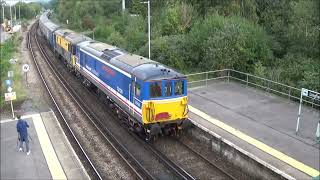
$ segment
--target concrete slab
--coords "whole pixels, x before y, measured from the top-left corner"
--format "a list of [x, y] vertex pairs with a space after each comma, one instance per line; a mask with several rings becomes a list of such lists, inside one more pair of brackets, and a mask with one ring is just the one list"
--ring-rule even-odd
[[52, 111], [48, 112], [40, 113], [40, 114], [43, 120], [51, 142], [52, 143], [59, 160], [65, 172], [68, 179], [89, 179], [89, 177], [72, 147], [64, 133], [56, 117]]
[[[51, 179], [54, 177], [65, 177], [68, 179], [90, 179], [84, 168], [66, 137], [60, 125], [53, 112], [50, 111], [38, 114], [25, 115], [22, 118], [27, 120], [28, 124], [30, 125], [29, 132], [31, 139], [32, 139], [30, 143], [31, 154], [27, 157], [26, 153], [17, 152], [17, 143], [16, 120], [1, 120], [1, 179]], [[53, 163], [53, 161], [56, 157], [57, 161]], [[62, 168], [62, 172], [56, 171]], [[43, 139], [46, 135], [47, 139]], [[49, 150], [51, 146], [53, 150]]]
[[[252, 137], [305, 164], [319, 170], [319, 144], [316, 143], [315, 138], [316, 126], [320, 116], [319, 112], [307, 107], [303, 107], [303, 116], [299, 134], [295, 136], [295, 128], [298, 110], [298, 104], [268, 93], [236, 83], [218, 82], [205, 87], [189, 89], [189, 101], [190, 105], [195, 107], [203, 112]], [[199, 120], [198, 121], [208, 128], [215, 129], [210, 123]], [[241, 144], [240, 147], [245, 146], [252, 149], [249, 144]], [[272, 158], [264, 158], [276, 164]], [[226, 132], [220, 132], [222, 136], [227, 136]], [[284, 167], [282, 163], [278, 163], [278, 166], [282, 168]], [[191, 114], [195, 121], [199, 118]], [[259, 154], [260, 158], [267, 155]]]
[[46, 162], [46, 160], [42, 152], [38, 137], [37, 136], [32, 119], [33, 118], [28, 118], [27, 121], [30, 127], [29, 130], [29, 134], [32, 139], [29, 144], [30, 145], [31, 153], [28, 157], [25, 152], [18, 152], [17, 146], [17, 142], [16, 121], [13, 121], [5, 123], [1, 123], [1, 179], [50, 179], [52, 178]]

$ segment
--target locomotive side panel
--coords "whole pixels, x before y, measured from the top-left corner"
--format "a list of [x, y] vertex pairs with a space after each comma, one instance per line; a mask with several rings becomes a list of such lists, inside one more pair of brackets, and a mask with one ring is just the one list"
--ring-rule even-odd
[[69, 42], [62, 37], [63, 36], [57, 35], [56, 36], [56, 50], [64, 59], [68, 61], [70, 59], [69, 55], [70, 56], [69, 50], [70, 42]]
[[101, 90], [114, 101], [124, 110], [129, 114], [133, 116], [136, 120], [142, 123], [141, 113], [141, 109], [135, 106], [129, 99], [130, 94], [129, 90], [131, 83], [131, 78], [125, 75], [103, 62], [103, 60], [99, 60], [99, 58], [92, 55], [84, 51], [80, 51], [80, 72], [88, 79], [97, 87]]

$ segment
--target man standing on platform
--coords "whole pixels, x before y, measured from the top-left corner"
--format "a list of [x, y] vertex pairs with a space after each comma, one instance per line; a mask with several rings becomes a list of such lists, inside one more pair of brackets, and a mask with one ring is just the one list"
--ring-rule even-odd
[[23, 149], [23, 142], [25, 142], [26, 146], [27, 155], [31, 154], [30, 153], [29, 144], [28, 136], [28, 132], [27, 128], [29, 128], [29, 127], [28, 123], [24, 120], [22, 120], [20, 115], [17, 115], [18, 121], [16, 126], [18, 134], [18, 138], [20, 142], [19, 149], [20, 153]]

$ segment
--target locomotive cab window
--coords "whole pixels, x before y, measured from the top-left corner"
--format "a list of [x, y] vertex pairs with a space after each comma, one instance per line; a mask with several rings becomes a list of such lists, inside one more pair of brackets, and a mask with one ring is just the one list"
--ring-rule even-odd
[[135, 83], [135, 97], [140, 97], [141, 93], [141, 85], [139, 83]]
[[74, 45], [72, 45], [72, 54], [75, 55], [76, 55], [76, 46]]
[[162, 95], [162, 93], [161, 82], [154, 82], [150, 83], [150, 97], [153, 98], [161, 97]]
[[176, 95], [180, 95], [184, 94], [184, 85], [182, 80], [178, 81], [177, 80], [174, 84], [174, 94]]
[[164, 92], [165, 96], [167, 96], [167, 97], [172, 95], [172, 85], [171, 81], [167, 81], [166, 83], [165, 81]]

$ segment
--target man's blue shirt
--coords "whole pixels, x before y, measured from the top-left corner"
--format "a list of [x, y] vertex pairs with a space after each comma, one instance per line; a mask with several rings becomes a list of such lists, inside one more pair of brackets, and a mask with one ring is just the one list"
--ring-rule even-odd
[[17, 124], [16, 127], [17, 127], [17, 131], [20, 135], [20, 138], [23, 140], [27, 140], [28, 136], [28, 132], [27, 129], [29, 126], [25, 120], [19, 119]]

